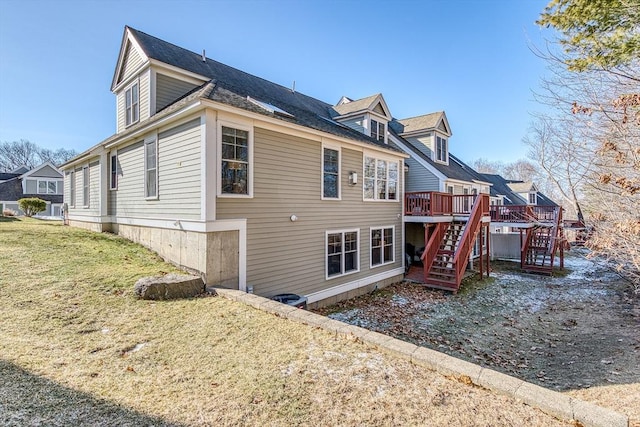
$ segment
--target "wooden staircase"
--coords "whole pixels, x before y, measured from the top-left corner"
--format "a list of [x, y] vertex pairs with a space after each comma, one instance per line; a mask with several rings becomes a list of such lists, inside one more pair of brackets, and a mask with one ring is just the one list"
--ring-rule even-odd
[[430, 236], [422, 257], [424, 269], [424, 283], [430, 287], [448, 290], [455, 292], [459, 289], [476, 238], [482, 226], [482, 216], [488, 215], [489, 201], [488, 196], [480, 195], [476, 199], [467, 221], [457, 221], [437, 223]]
[[537, 225], [527, 230], [523, 245], [521, 249], [521, 268], [525, 271], [547, 274], [551, 274], [554, 266], [555, 255], [561, 242], [562, 209], [558, 207], [553, 224], [545, 224]]

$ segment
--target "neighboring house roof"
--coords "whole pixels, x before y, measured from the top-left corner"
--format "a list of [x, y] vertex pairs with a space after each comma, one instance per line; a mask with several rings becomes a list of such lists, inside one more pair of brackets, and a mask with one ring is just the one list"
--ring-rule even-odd
[[9, 180], [17, 177], [21, 175], [21, 173], [16, 173], [0, 172], [0, 182]]
[[16, 201], [22, 198], [35, 197], [54, 203], [63, 203], [63, 195], [35, 194], [23, 194], [22, 180], [17, 177], [10, 180], [0, 183], [0, 201]]
[[488, 182], [485, 178], [450, 152], [449, 153], [449, 163], [445, 164], [433, 161], [430, 156], [427, 155], [421, 151], [411, 142], [398, 136], [395, 132], [392, 132], [396, 138], [400, 139], [403, 144], [409, 149], [413, 157], [418, 157], [425, 161], [448, 179], [472, 182], [475, 181]]
[[512, 180], [508, 181], [508, 185], [511, 189], [512, 190], [517, 193], [526, 193], [534, 191], [534, 192], [538, 190], [537, 189], [533, 183], [534, 182], [529, 181], [523, 182], [525, 181], [510, 181]]
[[502, 196], [505, 197], [504, 204], [507, 205], [522, 205], [527, 204], [527, 201], [511, 189], [508, 184], [511, 182], [505, 179], [500, 175], [496, 174], [489, 174], [483, 173], [481, 174], [486, 180], [492, 184], [490, 191], [490, 195], [494, 197]]
[[[127, 27], [147, 57], [211, 79], [215, 87], [206, 97], [213, 100], [257, 113], [274, 117], [335, 135], [389, 149], [393, 149], [382, 142], [340, 124], [332, 120], [336, 113], [332, 105], [277, 84], [210, 59], [203, 60], [202, 55], [195, 53], [132, 28]], [[249, 101], [247, 97], [272, 105], [294, 116], [293, 118], [268, 111]], [[157, 113], [152, 119], [156, 120]]]
[[10, 173], [19, 174], [23, 174], [29, 171], [29, 168], [25, 165], [23, 165], [11, 171], [10, 172]]
[[492, 184], [491, 191], [491, 196], [495, 197], [500, 196], [506, 196], [505, 205], [526, 205], [528, 201], [517, 193], [527, 193], [530, 191], [537, 191], [537, 205], [542, 206], [560, 206], [542, 193], [537, 190], [534, 184], [530, 181], [527, 182], [515, 180], [508, 180], [497, 174], [479, 174]]
[[[63, 174], [54, 164], [49, 161], [47, 161], [35, 167], [30, 170], [25, 171], [21, 176], [21, 178], [25, 178], [31, 176], [37, 176], [49, 178], [63, 178]], [[49, 167], [54, 173], [58, 175], [57, 177], [52, 176], [48, 175], [38, 175], [38, 172]]]

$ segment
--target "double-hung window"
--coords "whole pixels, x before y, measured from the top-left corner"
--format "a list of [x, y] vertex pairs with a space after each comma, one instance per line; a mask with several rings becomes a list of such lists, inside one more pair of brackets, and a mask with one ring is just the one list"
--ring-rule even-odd
[[436, 159], [434, 160], [441, 162], [446, 163], [448, 158], [447, 147], [447, 139], [436, 135]]
[[118, 166], [117, 153], [111, 153], [110, 158], [110, 182], [109, 187], [112, 191], [113, 190], [117, 189], [118, 183]]
[[157, 139], [155, 137], [144, 141], [145, 167], [145, 198], [158, 198], [158, 160]]
[[384, 228], [372, 228], [370, 237], [371, 241], [371, 265], [372, 267], [386, 264], [394, 262], [394, 227], [386, 227]]
[[332, 148], [323, 148], [323, 198], [330, 199], [338, 199], [340, 196], [340, 151]]
[[530, 205], [536, 205], [537, 203], [537, 193], [533, 192], [530, 192], [528, 195], [528, 200]]
[[339, 276], [353, 272], [359, 271], [359, 234], [358, 230], [347, 230], [345, 231], [335, 231], [327, 232], [326, 238], [327, 258], [327, 262], [326, 273], [327, 279]]
[[364, 198], [367, 200], [396, 200], [398, 191], [398, 162], [383, 160], [365, 156], [364, 173]]
[[139, 120], [139, 86], [137, 82], [134, 84], [125, 91], [125, 125], [128, 126], [135, 123]]
[[58, 194], [57, 187], [57, 181], [39, 180], [38, 183], [38, 194]]
[[371, 119], [371, 136], [375, 139], [380, 141], [384, 141], [385, 139], [385, 123], [376, 121], [376, 120]]
[[89, 167], [84, 167], [82, 171], [83, 173], [83, 207], [89, 208], [90, 204], [90, 171]]
[[249, 195], [249, 160], [250, 156], [249, 149], [249, 131], [223, 126], [221, 127], [222, 138], [221, 175], [221, 193], [228, 194]]

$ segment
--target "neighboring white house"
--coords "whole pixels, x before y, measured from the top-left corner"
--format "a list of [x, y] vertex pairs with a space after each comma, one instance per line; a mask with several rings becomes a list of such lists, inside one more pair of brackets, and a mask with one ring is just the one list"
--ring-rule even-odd
[[12, 211], [19, 215], [24, 214], [18, 205], [18, 200], [22, 198], [29, 198], [36, 197], [46, 201], [46, 209], [35, 216], [47, 216], [62, 217], [63, 187], [64, 185], [62, 172], [50, 162], [46, 162], [30, 170], [24, 166], [10, 172], [4, 173], [0, 173], [0, 212], [6, 210]]

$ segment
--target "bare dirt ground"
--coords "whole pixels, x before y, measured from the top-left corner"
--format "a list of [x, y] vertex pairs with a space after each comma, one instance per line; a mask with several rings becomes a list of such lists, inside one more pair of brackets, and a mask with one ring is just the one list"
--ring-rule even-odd
[[518, 263], [498, 262], [492, 264], [492, 277], [479, 282], [466, 283], [457, 295], [442, 291], [430, 290], [419, 285], [404, 282], [359, 298], [347, 301], [319, 311], [332, 318], [380, 332], [470, 361], [558, 391], [578, 390], [599, 386], [640, 384], [640, 298], [632, 293], [630, 284], [604, 266], [585, 259], [586, 250], [572, 250], [564, 262], [569, 274], [553, 277], [520, 273]]

